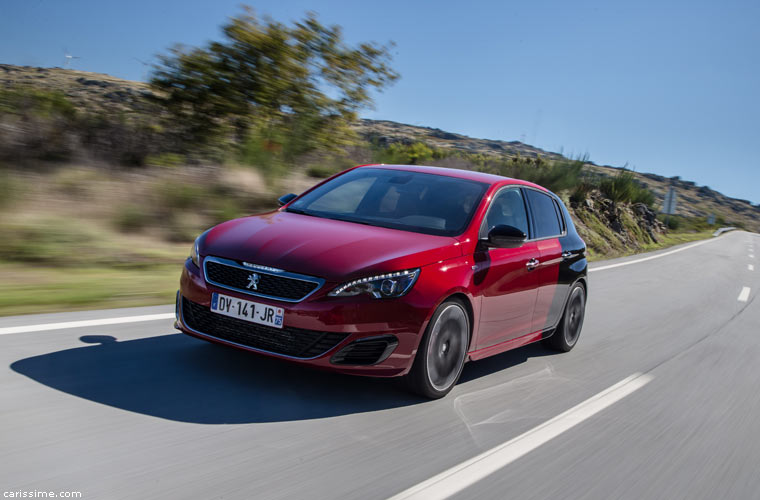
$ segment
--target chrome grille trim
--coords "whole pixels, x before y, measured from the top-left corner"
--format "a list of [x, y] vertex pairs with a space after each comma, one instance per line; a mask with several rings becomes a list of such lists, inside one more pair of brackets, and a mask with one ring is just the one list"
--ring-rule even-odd
[[[203, 274], [206, 282], [215, 286], [252, 296], [266, 298], [285, 302], [294, 303], [301, 302], [321, 289], [325, 282], [324, 279], [315, 277], [286, 271], [276, 272], [245, 266], [233, 260], [212, 256], [203, 257]], [[260, 293], [250, 290], [231, 286], [219, 283], [209, 278], [206, 266], [208, 262], [213, 262], [245, 271], [277, 277], [313, 283], [317, 285], [313, 290], [302, 297], [297, 299], [293, 299]], [[260, 266], [263, 268], [269, 266]]]

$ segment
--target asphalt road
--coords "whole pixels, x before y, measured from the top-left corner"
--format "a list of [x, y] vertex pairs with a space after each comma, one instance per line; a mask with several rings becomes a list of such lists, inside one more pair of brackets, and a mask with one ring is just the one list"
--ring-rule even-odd
[[[506, 498], [527, 499], [760, 498], [760, 300], [760, 270], [749, 269], [760, 263], [760, 235], [736, 231], [698, 245], [593, 265], [585, 326], [577, 348], [563, 355], [530, 346], [466, 366], [461, 382], [446, 399], [428, 403], [407, 395], [390, 382], [315, 372], [199, 341], [177, 333], [168, 319], [18, 332], [11, 328], [41, 324], [172, 313], [172, 307], [147, 308], [0, 318], [0, 491], [82, 491], [82, 498], [261, 498], [384, 499], [406, 491], [429, 497], [424, 481], [454, 468], [443, 494], [459, 498]], [[566, 417], [563, 413], [636, 373], [646, 381], [594, 412], [587, 407]], [[506, 442], [508, 447], [492, 457], [492, 474], [483, 473], [486, 461], [474, 461], [464, 473], [455, 467]], [[615, 266], [660, 254], [659, 258]]]

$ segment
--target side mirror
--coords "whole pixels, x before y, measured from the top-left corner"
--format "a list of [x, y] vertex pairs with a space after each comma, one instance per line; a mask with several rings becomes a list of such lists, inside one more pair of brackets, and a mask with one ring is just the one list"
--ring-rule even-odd
[[489, 231], [487, 238], [483, 241], [487, 246], [501, 248], [517, 248], [523, 245], [527, 239], [527, 236], [524, 232], [517, 228], [509, 225], [497, 225]]
[[292, 193], [291, 193], [283, 195], [279, 198], [278, 199], [279, 206], [284, 206], [295, 198], [297, 197], [297, 195]]

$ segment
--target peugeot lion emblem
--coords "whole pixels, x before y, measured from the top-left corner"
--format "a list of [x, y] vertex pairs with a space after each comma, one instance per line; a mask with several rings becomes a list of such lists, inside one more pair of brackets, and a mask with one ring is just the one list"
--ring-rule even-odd
[[257, 290], [258, 285], [260, 280], [260, 275], [256, 273], [253, 273], [248, 276], [248, 280], [247, 289]]

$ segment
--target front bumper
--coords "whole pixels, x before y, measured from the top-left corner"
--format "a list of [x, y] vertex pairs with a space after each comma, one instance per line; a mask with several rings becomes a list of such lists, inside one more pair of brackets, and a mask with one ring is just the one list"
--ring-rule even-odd
[[[411, 292], [400, 299], [379, 300], [368, 297], [336, 298], [325, 296], [336, 284], [328, 283], [312, 296], [302, 302], [290, 303], [249, 295], [215, 287], [204, 280], [200, 269], [188, 259], [185, 263], [177, 296], [176, 327], [186, 334], [205, 340], [272, 357], [331, 371], [359, 375], [386, 377], [404, 375], [410, 369], [419, 343], [435, 304], [424, 299], [424, 294]], [[283, 330], [260, 326], [209, 312], [212, 292], [217, 292], [282, 308], [284, 312]]]

